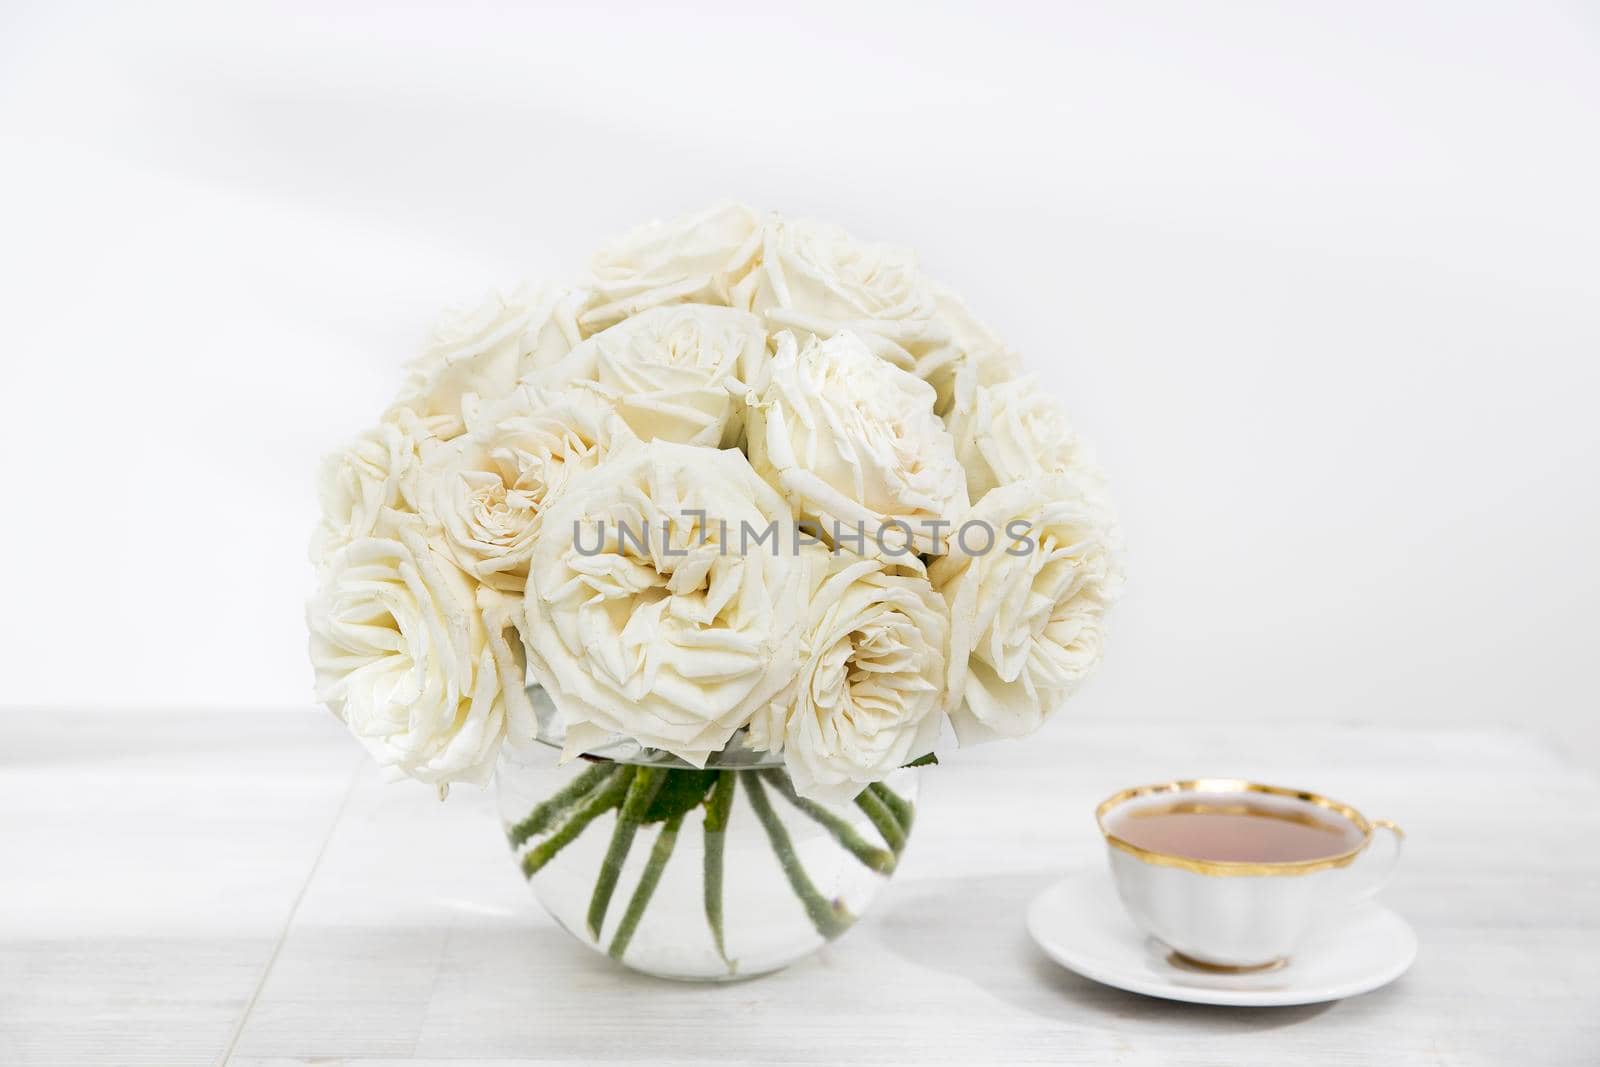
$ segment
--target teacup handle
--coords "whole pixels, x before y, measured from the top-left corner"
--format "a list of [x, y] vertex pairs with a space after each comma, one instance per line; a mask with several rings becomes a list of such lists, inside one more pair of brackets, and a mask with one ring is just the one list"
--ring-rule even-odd
[[[1405, 836], [1403, 831], [1392, 819], [1372, 819], [1370, 824], [1374, 832], [1367, 848], [1363, 850], [1357, 866], [1363, 873], [1364, 879], [1354, 897], [1359, 900], [1367, 899], [1375, 895], [1388, 883], [1399, 861]], [[1378, 830], [1388, 831], [1389, 847], [1376, 855], [1372, 855], [1372, 846]]]

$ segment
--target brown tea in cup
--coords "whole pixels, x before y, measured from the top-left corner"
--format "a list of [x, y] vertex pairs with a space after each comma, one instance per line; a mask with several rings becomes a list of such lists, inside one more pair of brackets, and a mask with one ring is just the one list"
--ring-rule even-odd
[[1346, 820], [1325, 820], [1301, 811], [1286, 811], [1258, 805], [1180, 801], [1166, 807], [1134, 810], [1107, 820], [1108, 829], [1127, 842], [1145, 850], [1202, 860], [1262, 863], [1297, 862], [1344, 854], [1360, 843], [1361, 833]]

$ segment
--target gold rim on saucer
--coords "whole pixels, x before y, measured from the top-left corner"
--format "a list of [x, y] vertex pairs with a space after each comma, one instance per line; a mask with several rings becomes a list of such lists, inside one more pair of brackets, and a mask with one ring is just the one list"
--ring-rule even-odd
[[[1385, 819], [1369, 820], [1353, 807], [1318, 794], [1238, 779], [1202, 778], [1135, 787], [1121, 791], [1101, 802], [1096, 809], [1096, 820], [1102, 834], [1109, 845], [1153, 865], [1179, 868], [1200, 874], [1218, 876], [1296, 876], [1349, 865], [1369, 844], [1376, 829], [1388, 829], [1403, 839], [1403, 831], [1392, 821]], [[1361, 833], [1361, 840], [1355, 847], [1341, 853], [1311, 860], [1266, 862], [1207, 860], [1142, 848], [1112, 833], [1105, 825], [1105, 815], [1127, 801], [1146, 796], [1183, 793], [1240, 794], [1254, 793], [1289, 798], [1314, 805], [1344, 818]], [[1186, 811], [1227, 812], [1230, 807], [1198, 804], [1184, 807]], [[1295, 820], [1294, 813], [1265, 813], [1256, 808], [1249, 813]], [[1241, 805], [1238, 813], [1246, 813]]]

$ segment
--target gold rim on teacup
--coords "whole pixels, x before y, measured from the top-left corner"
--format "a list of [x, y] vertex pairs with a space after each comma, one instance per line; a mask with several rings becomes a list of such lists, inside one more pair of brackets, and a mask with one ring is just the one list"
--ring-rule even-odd
[[[1403, 839], [1404, 834], [1398, 825], [1387, 819], [1368, 819], [1353, 807], [1321, 795], [1300, 790], [1229, 778], [1203, 778], [1174, 781], [1125, 789], [1102, 801], [1096, 808], [1096, 818], [1100, 831], [1109, 845], [1152, 865], [1172, 867], [1212, 876], [1296, 876], [1349, 865], [1370, 844], [1375, 829], [1388, 829]], [[1206, 860], [1142, 848], [1116, 835], [1107, 828], [1104, 817], [1126, 802], [1140, 797], [1183, 793], [1238, 794], [1263, 794], [1296, 800], [1322, 808], [1344, 818], [1361, 833], [1361, 842], [1345, 852], [1310, 860], [1265, 862]], [[1223, 811], [1227, 809], [1207, 805], [1205, 811]], [[1250, 815], [1277, 815], [1254, 809]], [[1199, 811], [1203, 808], [1197, 805], [1184, 810]]]

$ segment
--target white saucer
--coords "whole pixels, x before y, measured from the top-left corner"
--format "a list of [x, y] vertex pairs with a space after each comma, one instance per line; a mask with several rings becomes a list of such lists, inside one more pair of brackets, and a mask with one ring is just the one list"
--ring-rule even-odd
[[1345, 998], [1380, 988], [1406, 972], [1417, 954], [1417, 940], [1410, 926], [1392, 911], [1369, 901], [1352, 906], [1347, 917], [1331, 928], [1313, 933], [1286, 964], [1274, 970], [1243, 974], [1211, 973], [1171, 961], [1171, 950], [1138, 930], [1121, 906], [1107, 871], [1078, 873], [1044, 891], [1031, 903], [1026, 921], [1032, 937], [1051, 958], [1070, 970], [1102, 984], [1145, 995], [1195, 1003], [1234, 1006], [1279, 1006], [1309, 1004]]

